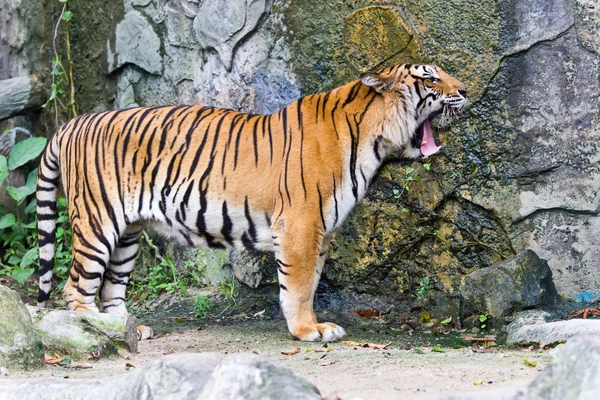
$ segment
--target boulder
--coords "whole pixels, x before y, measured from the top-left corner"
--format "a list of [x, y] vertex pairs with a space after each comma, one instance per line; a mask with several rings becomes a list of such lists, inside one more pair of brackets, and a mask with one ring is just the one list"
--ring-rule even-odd
[[139, 11], [131, 11], [125, 15], [125, 19], [116, 26], [114, 53], [111, 48], [111, 43], [107, 43], [108, 67], [108, 72], [111, 73], [125, 65], [132, 64], [146, 71], [151, 74], [158, 75], [162, 74], [163, 69], [162, 58], [160, 53], [161, 41], [150, 24]]
[[600, 320], [586, 319], [578, 319], [550, 322], [550, 314], [540, 310], [528, 310], [518, 314], [514, 320], [507, 326], [507, 344], [517, 344], [521, 345], [538, 344], [542, 347], [553, 344], [564, 342], [573, 337], [588, 336], [594, 336], [600, 338]]
[[43, 366], [44, 352], [41, 336], [35, 329], [28, 311], [16, 292], [3, 286], [0, 286], [0, 367], [14, 370], [23, 369], [31, 369]]
[[41, 334], [44, 347], [47, 351], [53, 351], [63, 355], [68, 355], [77, 360], [86, 360], [92, 356], [95, 358], [115, 356], [122, 349], [135, 353], [137, 349], [138, 335], [136, 318], [132, 315], [123, 315], [99, 313], [85, 313], [72, 311], [43, 309], [35, 307], [28, 307], [34, 323]]
[[492, 266], [476, 270], [465, 277], [460, 286], [462, 313], [466, 316], [474, 314], [486, 314], [494, 318], [501, 318], [513, 312], [540, 305], [553, 303], [557, 296], [552, 277], [552, 273], [546, 261], [540, 258], [531, 250], [526, 250], [515, 257]]
[[140, 400], [211, 399], [227, 400], [242, 399], [304, 399], [321, 399], [319, 392], [310, 382], [287, 369], [259, 356], [252, 354], [236, 354], [225, 357], [217, 353], [171, 354], [123, 375], [102, 379], [79, 379], [75, 380], [55, 379], [36, 379], [4, 380], [0, 386], [0, 398], [8, 400], [36, 400], [40, 398], [51, 400], [77, 399], [84, 400], [106, 399], [123, 400], [136, 399]]
[[564, 347], [559, 350], [553, 360], [528, 386], [525, 390], [513, 399], [518, 400], [532, 400], [536, 399], [553, 400], [573, 399], [586, 400], [598, 399], [598, 389], [600, 385], [600, 338], [594, 337], [578, 337], [569, 340]]

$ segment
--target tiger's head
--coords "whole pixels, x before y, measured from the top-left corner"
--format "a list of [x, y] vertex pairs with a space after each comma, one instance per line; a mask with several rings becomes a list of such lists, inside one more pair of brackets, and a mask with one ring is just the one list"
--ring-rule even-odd
[[435, 143], [431, 126], [431, 119], [439, 115], [449, 118], [465, 107], [467, 90], [464, 84], [447, 74], [439, 67], [432, 65], [419, 65], [406, 64], [382, 69], [374, 73], [366, 73], [361, 75], [360, 79], [363, 84], [375, 90], [383, 96], [386, 111], [384, 127], [388, 131], [383, 134], [399, 149], [404, 149], [405, 156], [413, 159], [434, 154], [442, 147]]

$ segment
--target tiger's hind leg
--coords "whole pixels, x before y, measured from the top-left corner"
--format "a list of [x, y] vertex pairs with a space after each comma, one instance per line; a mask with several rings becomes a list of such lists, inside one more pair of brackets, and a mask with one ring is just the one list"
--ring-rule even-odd
[[[63, 291], [63, 296], [70, 310], [86, 312], [97, 312], [99, 311], [95, 303], [95, 297], [103, 278], [110, 256], [110, 248], [114, 247], [114, 243], [111, 243], [107, 238], [114, 237], [96, 226], [92, 233], [84, 236], [80, 228], [79, 224], [73, 224], [73, 240], [72, 263], [69, 273], [69, 277]], [[103, 232], [104, 234], [98, 237], [96, 232]]]
[[133, 269], [140, 245], [140, 238], [143, 232], [144, 224], [130, 224], [121, 236], [110, 258], [110, 261], [105, 273], [101, 289], [101, 297], [103, 309], [106, 313], [127, 314], [127, 310], [125, 304], [126, 286]]
[[345, 334], [344, 329], [336, 324], [327, 322], [319, 323], [313, 309], [314, 294], [318, 284], [326, 256], [326, 251], [329, 245], [329, 238], [324, 239], [318, 235], [316, 230], [309, 227], [294, 226], [290, 224], [283, 229], [274, 230], [275, 237], [280, 238], [276, 253], [280, 286], [280, 304], [288, 325], [289, 332], [296, 338], [303, 341], [316, 341], [331, 342], [341, 339]]

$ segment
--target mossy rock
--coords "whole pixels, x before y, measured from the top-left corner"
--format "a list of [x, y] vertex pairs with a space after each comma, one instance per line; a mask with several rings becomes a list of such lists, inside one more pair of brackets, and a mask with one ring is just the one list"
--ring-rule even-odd
[[93, 354], [94, 358], [110, 358], [118, 355], [121, 349], [134, 353], [137, 352], [137, 321], [133, 315], [123, 315], [99, 313], [87, 313], [63, 310], [40, 309], [35, 307], [28, 307], [34, 322], [41, 335], [44, 347], [48, 352], [55, 352], [61, 355], [67, 355], [76, 360], [88, 360]]
[[4, 367], [12, 370], [26, 370], [43, 367], [44, 351], [40, 334], [36, 331], [29, 313], [16, 292], [3, 286], [0, 286], [0, 367]]

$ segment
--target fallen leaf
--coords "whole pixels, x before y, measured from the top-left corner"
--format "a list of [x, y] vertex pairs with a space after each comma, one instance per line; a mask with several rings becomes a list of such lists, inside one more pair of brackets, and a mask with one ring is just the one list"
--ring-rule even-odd
[[56, 365], [63, 360], [63, 358], [55, 353], [54, 352], [54, 356], [46, 355], [44, 357], [45, 364]]
[[532, 361], [530, 361], [526, 359], [525, 359], [523, 363], [528, 366], [531, 367], [536, 367], [537, 365], [537, 363]]
[[293, 355], [298, 353], [302, 350], [299, 348], [295, 348], [295, 349], [288, 351], [282, 351], [281, 354], [286, 355]]
[[412, 346], [408, 344], [406, 344], [402, 346], [401, 349], [404, 350], [411, 350], [412, 348]]
[[333, 364], [336, 363], [336, 360], [332, 360], [332, 361], [324, 363], [319, 364], [319, 366], [328, 366]]
[[424, 351], [422, 349], [418, 348], [414, 348], [414, 352], [418, 354], [424, 354]]
[[432, 352], [445, 353], [445, 349], [444, 351], [440, 346], [433, 346], [431, 350]]
[[448, 324], [452, 321], [452, 317], [449, 317], [445, 319], [440, 322], [440, 324], [444, 325]]
[[496, 341], [496, 338], [494, 337], [479, 337], [465, 336], [462, 340], [469, 341], [487, 342], [491, 342]]
[[375, 317], [380, 315], [380, 312], [373, 310], [359, 310], [354, 313], [360, 317], [369, 318]]
[[479, 386], [483, 384], [483, 381], [478, 381], [473, 383], [475, 384], [473, 385]]
[[130, 363], [126, 363], [125, 367], [127, 371], [128, 370], [132, 368], [136, 368], [135, 365], [134, 365]]
[[260, 317], [264, 316], [264, 315], [266, 311], [266, 309], [262, 309], [264, 310], [258, 312], [254, 314], [253, 313], [253, 317]]
[[384, 344], [364, 343], [360, 343], [352, 341], [343, 341], [343, 343], [350, 346], [367, 348], [378, 349], [385, 349], [390, 346], [393, 343], [391, 342]]

